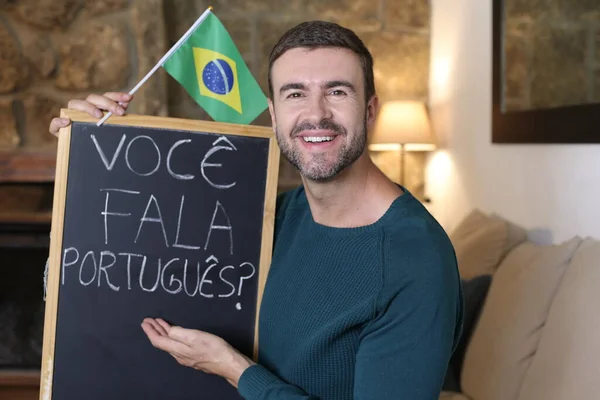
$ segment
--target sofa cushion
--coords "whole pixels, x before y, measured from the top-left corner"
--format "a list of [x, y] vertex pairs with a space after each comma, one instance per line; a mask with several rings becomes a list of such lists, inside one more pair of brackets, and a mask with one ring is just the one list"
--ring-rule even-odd
[[546, 320], [550, 305], [567, 266], [582, 239], [577, 237], [558, 245], [542, 246], [527, 242], [516, 247], [501, 263], [492, 281], [481, 315], [466, 352], [462, 373], [461, 386], [464, 393], [475, 400], [516, 400], [526, 372], [536, 351], [543, 326]]
[[464, 304], [464, 311], [462, 335], [458, 344], [451, 358], [442, 389], [448, 391], [461, 392], [460, 383], [461, 373], [465, 351], [477, 322], [486, 296], [491, 282], [491, 275], [482, 275], [469, 280], [462, 280]]
[[520, 226], [504, 218], [497, 214], [491, 213], [490, 218], [494, 219], [499, 220], [505, 223], [507, 227], [507, 232], [506, 241], [502, 250], [501, 259], [502, 259], [512, 250], [518, 245], [526, 241], [528, 235], [527, 230]]
[[506, 222], [498, 218], [493, 218], [476, 209], [465, 218], [449, 236], [454, 247], [457, 258], [461, 278], [468, 279], [481, 275], [489, 275], [493, 274], [504, 252], [505, 246], [508, 240], [508, 227]]
[[600, 240], [586, 239], [577, 250], [565, 274], [551, 307], [535, 357], [526, 375], [519, 399], [528, 400], [591, 399], [600, 397], [600, 318], [597, 311], [600, 301]]

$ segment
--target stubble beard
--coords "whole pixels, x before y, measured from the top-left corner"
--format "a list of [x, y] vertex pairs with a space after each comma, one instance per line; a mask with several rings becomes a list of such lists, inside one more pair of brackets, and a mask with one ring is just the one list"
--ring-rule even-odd
[[277, 125], [276, 130], [276, 135], [281, 152], [286, 159], [298, 170], [303, 177], [309, 180], [322, 182], [330, 180], [343, 170], [354, 163], [363, 153], [367, 142], [367, 127], [366, 118], [363, 121], [362, 132], [352, 135], [351, 141], [343, 143], [339, 148], [338, 153], [333, 163], [328, 162], [327, 154], [323, 153], [318, 153], [310, 154], [308, 160], [303, 160], [302, 154], [297, 143], [293, 140], [297, 137], [295, 133], [302, 130], [329, 129], [335, 131], [339, 136], [348, 137], [347, 132], [344, 128], [330, 120], [324, 120], [317, 126], [307, 126], [307, 123], [303, 123], [296, 126], [285, 138]]

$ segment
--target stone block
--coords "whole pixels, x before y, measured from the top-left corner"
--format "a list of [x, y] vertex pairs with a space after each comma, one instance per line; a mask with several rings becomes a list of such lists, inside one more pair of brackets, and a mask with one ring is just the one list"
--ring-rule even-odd
[[588, 97], [586, 57], [586, 42], [587, 32], [580, 28], [566, 28], [541, 26], [534, 29], [531, 75], [531, 108], [543, 108], [585, 103]]
[[206, 8], [203, 1], [187, 0], [168, 0], [168, 6], [164, 8], [165, 30], [167, 37], [167, 46], [169, 48], [187, 31]]
[[17, 1], [18, 0], [0, 0], [0, 9], [8, 10], [12, 9], [12, 8]]
[[4, 25], [0, 22], [0, 94], [9, 93], [26, 86], [28, 79], [28, 67], [26, 62], [19, 50], [19, 44], [16, 39]]
[[356, 29], [361, 26], [365, 27], [360, 31], [372, 31], [374, 26], [379, 27], [382, 25], [378, 18], [378, 7], [374, 5], [372, 0], [336, 0], [332, 1], [310, 0], [303, 3], [303, 6], [311, 19], [316, 19], [335, 22], [348, 27], [352, 26]]
[[[131, 74], [130, 65], [130, 51], [127, 41], [127, 34], [124, 26], [98, 22], [89, 22], [67, 36], [64, 43], [59, 50], [61, 62], [55, 85], [60, 89], [69, 90], [86, 90], [95, 89], [116, 90], [122, 88], [126, 85]], [[143, 47], [137, 50], [144, 52]]]
[[228, 14], [241, 15], [257, 14], [278, 12], [283, 14], [288, 13], [296, 13], [304, 9], [305, 5], [305, 1], [301, 0], [289, 0], [285, 1], [277, 0], [262, 0], [258, 1], [240, 0], [215, 0], [210, 3], [214, 8], [214, 12], [219, 16]]
[[25, 114], [25, 120], [23, 136], [23, 145], [27, 147], [38, 148], [44, 148], [56, 146], [57, 140], [55, 136], [51, 135], [47, 130], [51, 119], [60, 115], [61, 104], [53, 99], [42, 95], [33, 93], [24, 97], [23, 102]]
[[56, 60], [56, 55], [52, 44], [48, 36], [39, 35], [34, 38], [34, 39], [24, 45], [23, 53], [26, 58], [41, 77], [46, 78], [52, 75], [55, 70], [57, 61]]
[[115, 12], [125, 10], [129, 4], [129, 0], [84, 0], [84, 9], [85, 13], [89, 16], [95, 16]]
[[[136, 45], [137, 59], [136, 83], [147, 74], [167, 51], [166, 34], [164, 25], [163, 0], [133, 0], [131, 7], [132, 21], [131, 25]], [[132, 102], [132, 108], [131, 112], [145, 115], [166, 116], [167, 112], [166, 100], [167, 96], [167, 74], [161, 67], [142, 87]], [[128, 66], [124, 65], [124, 69]]]
[[74, 19], [81, 6], [79, 0], [21, 0], [16, 3], [16, 13], [20, 19], [29, 24], [36, 27], [46, 29], [58, 29], [67, 27]]
[[0, 149], [11, 149], [17, 147], [21, 141], [17, 130], [16, 121], [13, 109], [13, 105], [12, 101], [6, 100], [0, 100]]
[[430, 25], [430, 2], [423, 0], [384, 0], [384, 4], [383, 13], [386, 29], [403, 28], [408, 28], [427, 29]]
[[427, 98], [428, 90], [430, 50], [428, 34], [422, 34], [384, 32], [365, 35], [365, 43], [372, 53], [374, 60], [374, 71], [376, 90], [383, 101], [405, 98]]

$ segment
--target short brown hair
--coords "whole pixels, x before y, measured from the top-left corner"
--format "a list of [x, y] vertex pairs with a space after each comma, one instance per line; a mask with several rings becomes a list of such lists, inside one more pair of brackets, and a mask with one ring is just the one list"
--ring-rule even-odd
[[351, 30], [335, 23], [323, 21], [310, 21], [301, 23], [287, 31], [273, 48], [269, 58], [268, 79], [269, 90], [271, 98], [273, 98], [273, 89], [271, 76], [271, 72], [274, 62], [288, 50], [296, 48], [306, 48], [313, 49], [329, 47], [347, 48], [357, 54], [362, 65], [365, 88], [365, 100], [367, 103], [376, 92], [375, 88], [373, 70], [373, 62], [372, 55], [359, 37]]

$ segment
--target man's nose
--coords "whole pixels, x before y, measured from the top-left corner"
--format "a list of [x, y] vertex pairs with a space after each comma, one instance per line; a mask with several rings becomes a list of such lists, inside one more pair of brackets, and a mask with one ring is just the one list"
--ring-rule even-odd
[[315, 124], [317, 124], [324, 119], [330, 119], [332, 116], [331, 110], [327, 101], [323, 96], [314, 96], [309, 100], [308, 105], [306, 112], [305, 118]]

